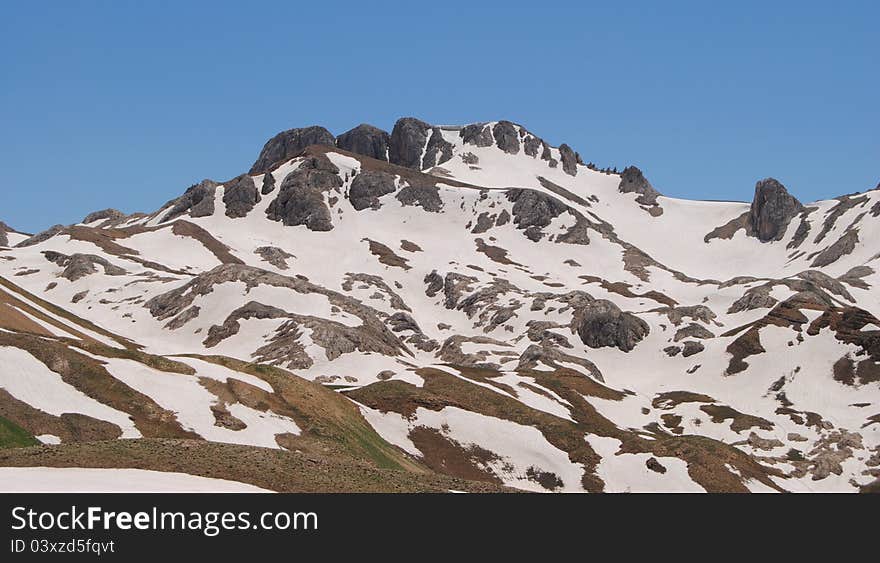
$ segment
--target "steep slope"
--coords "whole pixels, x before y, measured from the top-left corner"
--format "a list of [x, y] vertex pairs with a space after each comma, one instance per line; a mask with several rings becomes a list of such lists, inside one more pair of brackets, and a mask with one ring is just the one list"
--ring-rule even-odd
[[[204, 439], [210, 442], [302, 449], [302, 398], [316, 388], [358, 415], [327, 427], [342, 457], [415, 474], [443, 474], [459, 479], [533, 490], [857, 490], [880, 475], [880, 329], [876, 263], [880, 190], [803, 205], [773, 178], [758, 182], [753, 203], [683, 201], [661, 195], [637, 167], [601, 171], [567, 146], [554, 147], [519, 125], [505, 121], [449, 127], [404, 117], [390, 134], [365, 124], [337, 137], [319, 127], [285, 131], [268, 142], [249, 173], [222, 183], [205, 180], [153, 213], [128, 216], [106, 209], [76, 225], [51, 229], [0, 252], [6, 312], [0, 327], [17, 335], [8, 349], [27, 353], [26, 337], [90, 343], [88, 353], [106, 358], [106, 346], [187, 366], [167, 390], [156, 372], [143, 370], [142, 379], [108, 370], [157, 407], [186, 421], [175, 432], [146, 434], [138, 427], [117, 430], [156, 439]], [[230, 384], [203, 383], [207, 357], [219, 357], [240, 374], [249, 361], [263, 366], [254, 374], [281, 397], [271, 421], [224, 403]], [[202, 398], [189, 400], [173, 386], [189, 386]], [[214, 406], [188, 415], [189, 404]], [[284, 382], [298, 382], [285, 396]]]

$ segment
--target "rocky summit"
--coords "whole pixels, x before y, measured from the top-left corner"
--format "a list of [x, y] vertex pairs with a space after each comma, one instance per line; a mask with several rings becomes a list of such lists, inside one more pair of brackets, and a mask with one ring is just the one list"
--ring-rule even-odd
[[268, 140], [248, 172], [229, 179], [205, 179], [151, 212], [129, 215], [109, 208], [31, 236], [0, 225], [0, 467], [153, 468], [240, 484], [250, 491], [511, 491], [567, 492], [680, 491], [861, 491], [880, 487], [880, 190], [850, 185], [850, 195], [804, 204], [773, 177], [757, 181], [752, 202], [692, 201], [666, 197], [641, 168], [600, 169], [567, 144], [555, 146], [512, 120], [449, 127], [405, 116], [389, 132], [365, 123], [337, 135], [320, 126], [287, 129]]

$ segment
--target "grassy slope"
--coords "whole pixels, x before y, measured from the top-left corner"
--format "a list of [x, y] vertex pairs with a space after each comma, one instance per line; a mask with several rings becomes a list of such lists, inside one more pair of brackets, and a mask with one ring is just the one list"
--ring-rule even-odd
[[0, 449], [25, 447], [39, 445], [40, 443], [34, 436], [22, 428], [6, 418], [0, 417]]

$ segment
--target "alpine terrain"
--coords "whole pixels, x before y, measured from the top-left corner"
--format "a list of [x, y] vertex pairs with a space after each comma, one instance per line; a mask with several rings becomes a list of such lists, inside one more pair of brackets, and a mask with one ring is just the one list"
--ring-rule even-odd
[[231, 179], [201, 181], [151, 213], [127, 215], [109, 208], [31, 236], [0, 222], [0, 480], [3, 490], [543, 491], [565, 492], [690, 491], [869, 491], [880, 487], [880, 187], [826, 201], [803, 203], [775, 178], [757, 179], [752, 202], [693, 201], [664, 197], [634, 165], [621, 171], [598, 168], [565, 144], [555, 147], [522, 126], [508, 121], [442, 127], [403, 117], [390, 133], [365, 124], [337, 136], [318, 126], [283, 131], [267, 142], [249, 171]]

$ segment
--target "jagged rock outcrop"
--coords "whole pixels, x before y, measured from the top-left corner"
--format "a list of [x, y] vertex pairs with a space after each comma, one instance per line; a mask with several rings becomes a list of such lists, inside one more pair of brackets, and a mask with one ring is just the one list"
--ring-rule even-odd
[[434, 127], [425, 150], [425, 154], [421, 164], [421, 169], [428, 169], [447, 161], [452, 158], [454, 146], [444, 139], [440, 129], [438, 127]]
[[495, 140], [496, 146], [503, 151], [509, 154], [518, 154], [520, 149], [520, 142], [519, 133], [515, 124], [508, 121], [499, 121], [493, 128], [493, 133]]
[[165, 214], [160, 222], [167, 222], [189, 212], [192, 217], [200, 217], [213, 215], [215, 209], [214, 202], [214, 197], [218, 183], [210, 179], [206, 179], [188, 188], [184, 194], [166, 205], [171, 205], [171, 208]]
[[572, 150], [568, 145], [563, 143], [559, 148], [563, 169], [564, 172], [572, 176], [576, 176], [577, 172], [577, 166], [580, 162], [580, 156]]
[[772, 178], [767, 178], [756, 183], [754, 198], [750, 209], [748, 218], [752, 233], [763, 242], [782, 239], [790, 220], [803, 210], [804, 206], [793, 196], [789, 194], [785, 187], [778, 181]]
[[275, 164], [293, 157], [310, 145], [317, 145], [336, 146], [336, 139], [326, 128], [318, 126], [312, 126], [303, 128], [296, 128], [281, 132], [267, 141], [249, 172], [253, 176], [267, 171]]
[[651, 206], [657, 204], [657, 197], [661, 195], [650, 183], [645, 177], [640, 169], [635, 166], [627, 166], [621, 174], [621, 178], [618, 190], [622, 193], [635, 193], [639, 194], [635, 201], [643, 205]]
[[263, 246], [254, 250], [254, 253], [260, 256], [264, 260], [282, 270], [286, 270], [289, 268], [287, 260], [291, 258], [295, 258], [296, 257], [280, 248], [272, 246]]
[[649, 326], [645, 321], [630, 313], [623, 311], [611, 301], [603, 300], [594, 300], [583, 307], [576, 315], [577, 323], [576, 330], [583, 343], [591, 348], [616, 347], [622, 351], [627, 352], [633, 349], [649, 332]]
[[82, 223], [86, 224], [102, 220], [117, 220], [125, 217], [124, 213], [115, 209], [109, 208], [102, 210], [96, 211], [89, 214], [82, 220]]
[[338, 136], [336, 140], [337, 146], [341, 149], [354, 153], [385, 161], [389, 161], [389, 149], [391, 142], [391, 135], [385, 131], [368, 124], [362, 124]]
[[309, 156], [296, 170], [289, 173], [283, 181], [277, 197], [269, 205], [266, 211], [267, 217], [272, 220], [279, 221], [288, 226], [303, 225], [313, 231], [328, 231], [333, 228], [330, 211], [325, 199], [325, 192], [340, 188], [343, 184], [338, 168], [323, 154]]
[[100, 265], [104, 270], [105, 275], [112, 276], [126, 275], [128, 272], [124, 269], [114, 265], [102, 257], [96, 255], [76, 253], [69, 256], [55, 251], [44, 251], [43, 254], [46, 259], [64, 268], [60, 276], [71, 281], [75, 281], [92, 274], [97, 273], [96, 265]]
[[530, 240], [537, 241], [543, 236], [542, 229], [550, 224], [552, 220], [568, 209], [566, 205], [557, 199], [535, 190], [519, 189], [509, 189], [506, 193], [508, 200], [515, 202], [512, 211], [514, 222], [518, 228], [525, 230], [525, 234]]
[[349, 192], [349, 199], [353, 207], [357, 210], [361, 210], [369, 208], [378, 209], [380, 206], [379, 198], [396, 190], [395, 177], [388, 173], [380, 171], [372, 171], [368, 170], [360, 173], [352, 180]]
[[432, 129], [431, 125], [415, 118], [407, 117], [398, 120], [391, 133], [389, 153], [389, 159], [391, 163], [414, 169], [422, 169], [422, 154], [428, 140], [428, 136]]
[[407, 206], [412, 205], [418, 206], [429, 212], [441, 212], [443, 205], [443, 201], [439, 194], [439, 189], [435, 184], [421, 183], [414, 183], [406, 186], [399, 190], [396, 197], [402, 204]]
[[29, 247], [40, 243], [46, 241], [65, 230], [65, 225], [57, 224], [49, 228], [26, 239], [15, 245], [18, 248]]
[[464, 142], [479, 147], [487, 147], [493, 145], [493, 139], [491, 131], [485, 123], [477, 123], [475, 124], [467, 125], [460, 130], [459, 135]]
[[8, 246], [9, 244], [8, 237], [7, 233], [12, 232], [14, 230], [3, 222], [0, 222], [0, 246]]
[[835, 262], [845, 255], [849, 254], [854, 250], [857, 243], [859, 242], [858, 229], [851, 229], [841, 236], [837, 241], [817, 255], [811, 264], [811, 267], [823, 267], [831, 264]]
[[261, 197], [252, 177], [248, 175], [241, 175], [224, 184], [224, 190], [223, 201], [226, 207], [226, 216], [233, 218], [238, 218], [245, 217], [261, 199]]
[[261, 195], [267, 195], [274, 191], [276, 184], [274, 176], [271, 172], [267, 172], [263, 178], [261, 189]]

